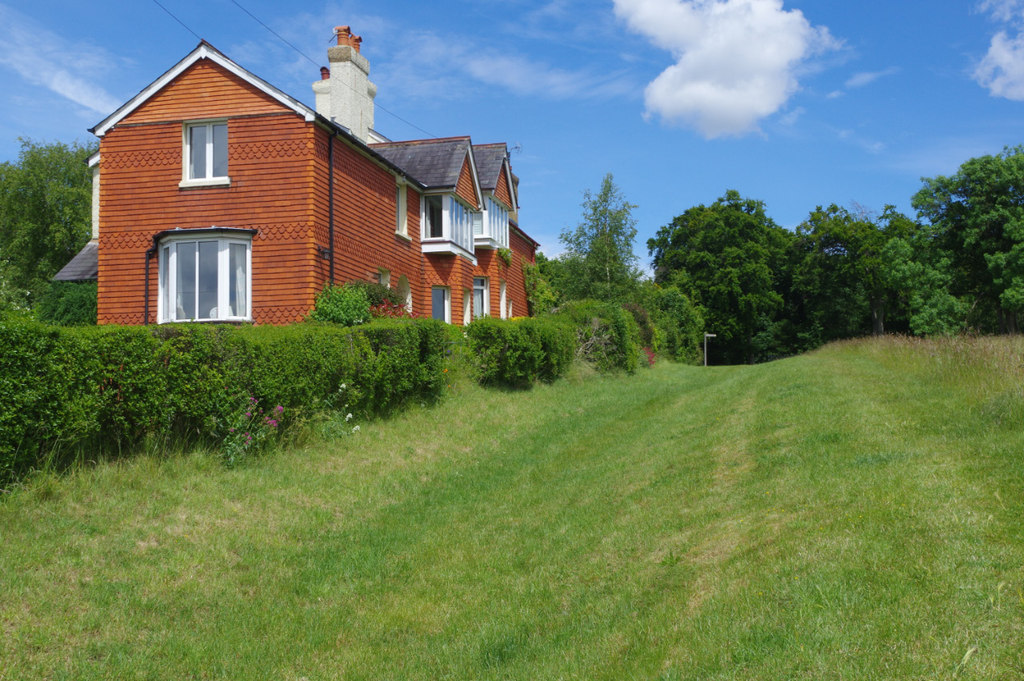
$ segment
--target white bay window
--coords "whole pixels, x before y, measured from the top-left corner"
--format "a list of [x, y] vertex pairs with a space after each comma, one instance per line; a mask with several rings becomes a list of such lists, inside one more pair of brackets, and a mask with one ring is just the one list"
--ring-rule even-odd
[[194, 230], [203, 234], [174, 234], [163, 239], [159, 246], [159, 322], [204, 321], [246, 321], [251, 319], [251, 233], [247, 230]]

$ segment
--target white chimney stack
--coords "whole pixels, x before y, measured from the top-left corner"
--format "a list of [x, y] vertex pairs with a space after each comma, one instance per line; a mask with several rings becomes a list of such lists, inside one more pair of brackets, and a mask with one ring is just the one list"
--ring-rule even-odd
[[369, 132], [374, 126], [374, 100], [377, 88], [368, 78], [370, 68], [368, 60], [360, 54], [361, 37], [352, 34], [349, 26], [339, 26], [334, 29], [338, 44], [327, 49], [330, 68], [321, 68], [321, 80], [313, 84], [316, 112], [349, 129], [356, 137], [365, 142], [369, 142]]

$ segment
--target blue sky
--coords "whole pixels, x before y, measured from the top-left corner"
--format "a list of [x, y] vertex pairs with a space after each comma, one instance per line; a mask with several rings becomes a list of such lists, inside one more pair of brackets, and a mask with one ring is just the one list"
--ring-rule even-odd
[[[513, 168], [520, 177], [521, 226], [551, 255], [560, 252], [559, 232], [578, 223], [583, 189], [596, 189], [608, 171], [637, 210], [637, 254], [647, 263], [646, 240], [688, 207], [712, 202], [729, 188], [766, 203], [768, 214], [784, 227], [796, 227], [816, 205], [834, 203], [878, 212], [890, 202], [906, 212], [923, 176], [953, 173], [964, 160], [1024, 142], [1024, 0], [967, 1], [703, 0], [474, 0], [431, 3], [396, 0], [304, 2], [299, 10], [271, 0], [158, 0], [194, 32], [261, 77], [308, 104], [335, 25], [348, 24], [360, 36], [378, 90], [376, 128], [394, 140], [468, 134], [478, 143], [505, 141], [514, 146]], [[0, 2], [0, 91], [0, 160], [15, 160], [21, 136], [37, 141], [90, 140], [87, 130], [192, 50], [198, 39], [152, 0], [75, 2], [47, 0]], [[253, 20], [239, 5], [311, 58], [312, 63]]]

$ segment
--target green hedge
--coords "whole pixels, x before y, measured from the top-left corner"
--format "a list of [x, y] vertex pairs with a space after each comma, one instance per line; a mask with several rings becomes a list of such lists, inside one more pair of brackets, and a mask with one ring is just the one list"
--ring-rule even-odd
[[486, 385], [502, 385], [519, 388], [529, 387], [536, 380], [552, 381], [565, 373], [571, 363], [575, 350], [573, 329], [562, 320], [551, 318], [527, 318], [508, 321], [485, 317], [473, 321], [466, 329], [471, 352], [477, 365], [479, 381]]
[[569, 301], [555, 310], [554, 317], [570, 320], [577, 330], [577, 355], [603, 372], [620, 370], [631, 373], [637, 369], [641, 351], [639, 329], [633, 314], [618, 305], [592, 300]]
[[53, 281], [35, 305], [35, 313], [41, 321], [51, 324], [65, 326], [95, 325], [97, 318], [97, 282], [75, 282]]
[[9, 318], [0, 322], [0, 469], [0, 484], [15, 479], [48, 459], [78, 450], [129, 452], [148, 437], [214, 443], [222, 441], [233, 418], [253, 398], [268, 409], [283, 405], [286, 417], [344, 405], [364, 415], [384, 415], [411, 399], [434, 399], [441, 393], [446, 339], [444, 324], [431, 320], [382, 320], [360, 327], [345, 328], [326, 324], [305, 324], [286, 327], [171, 325], [156, 327], [52, 327], [29, 320]]

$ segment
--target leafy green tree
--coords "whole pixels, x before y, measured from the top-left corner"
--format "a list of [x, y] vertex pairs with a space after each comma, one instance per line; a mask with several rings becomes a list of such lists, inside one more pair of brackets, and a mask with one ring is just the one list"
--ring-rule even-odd
[[929, 221], [933, 229], [933, 244], [949, 261], [951, 294], [968, 302], [976, 312], [972, 322], [982, 331], [1020, 332], [1024, 313], [1024, 147], [1006, 148], [1000, 155], [976, 157], [963, 163], [954, 175], [925, 179], [923, 186], [911, 200], [920, 215]]
[[787, 255], [793, 235], [777, 225], [766, 215], [763, 202], [742, 198], [738, 192], [730, 190], [713, 204], [693, 207], [659, 230], [656, 236], [648, 241], [657, 283], [675, 286], [696, 305], [706, 324], [706, 330], [717, 335], [713, 347], [715, 361], [732, 363], [751, 362], [766, 358], [778, 351], [775, 324], [784, 302], [781, 290], [781, 278], [787, 267]]
[[557, 273], [552, 282], [566, 298], [576, 300], [589, 298], [619, 303], [630, 298], [638, 284], [640, 277], [636, 256], [633, 252], [633, 244], [637, 231], [632, 211], [636, 206], [626, 201], [610, 173], [603, 178], [600, 190], [595, 196], [588, 189], [584, 194], [582, 220], [575, 229], [567, 228], [559, 237], [566, 248], [564, 255], [558, 259]]
[[894, 303], [894, 293], [890, 275], [891, 267], [884, 256], [885, 245], [891, 238], [907, 235], [913, 228], [913, 222], [888, 205], [880, 219], [875, 220], [865, 213], [856, 214], [833, 204], [825, 208], [817, 207], [797, 229], [794, 244], [796, 255], [793, 265], [793, 290], [800, 301], [803, 317], [800, 322], [807, 338], [814, 338], [812, 345], [825, 341], [871, 333], [878, 336], [884, 333], [887, 314]]
[[33, 303], [47, 288], [51, 279], [90, 239], [91, 201], [91, 174], [86, 161], [95, 148], [74, 143], [37, 144], [22, 138], [18, 162], [0, 164], [0, 261], [4, 261], [9, 287], [28, 292], [28, 300]]
[[907, 310], [909, 330], [916, 335], [950, 335], [960, 332], [965, 328], [968, 305], [950, 293], [951, 269], [949, 258], [943, 253], [931, 247], [920, 234], [894, 237], [887, 242], [883, 250], [883, 257], [889, 265], [888, 275], [891, 286]]

